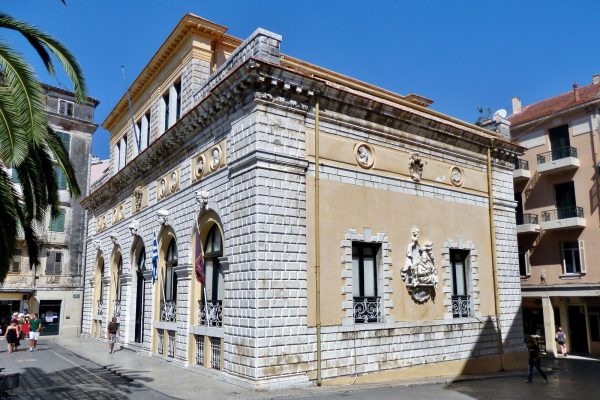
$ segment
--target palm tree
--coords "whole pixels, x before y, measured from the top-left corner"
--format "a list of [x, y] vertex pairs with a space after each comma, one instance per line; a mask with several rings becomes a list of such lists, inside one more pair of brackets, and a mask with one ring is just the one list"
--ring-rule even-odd
[[[58, 188], [52, 160], [56, 160], [66, 178], [71, 198], [79, 198], [80, 190], [66, 150], [61, 141], [47, 124], [42, 86], [31, 67], [22, 56], [0, 38], [0, 282], [3, 282], [14, 255], [17, 237], [22, 234], [26, 243], [30, 265], [39, 265], [39, 252], [36, 226], [43, 226], [47, 212], [52, 219], [60, 214]], [[86, 89], [82, 71], [76, 59], [66, 47], [54, 38], [32, 25], [0, 12], [0, 27], [20, 33], [36, 51], [49, 74], [53, 75], [55, 71], [52, 55], [59, 63], [73, 84], [77, 102], [87, 101]], [[19, 189], [11, 180], [5, 168], [16, 169], [20, 184]]]

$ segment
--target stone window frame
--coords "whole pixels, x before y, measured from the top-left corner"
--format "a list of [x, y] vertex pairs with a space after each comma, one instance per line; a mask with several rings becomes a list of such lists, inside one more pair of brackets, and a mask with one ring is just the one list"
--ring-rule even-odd
[[357, 229], [348, 229], [343, 240], [341, 242], [341, 247], [343, 251], [341, 262], [344, 267], [341, 275], [343, 283], [342, 292], [343, 296], [342, 307], [343, 312], [342, 325], [347, 326], [355, 325], [354, 312], [353, 289], [352, 250], [352, 243], [357, 242], [375, 244], [380, 244], [381, 248], [381, 254], [377, 259], [380, 264], [381, 299], [383, 303], [382, 318], [382, 322], [376, 323], [360, 324], [363, 325], [375, 325], [385, 323], [393, 322], [393, 317], [391, 313], [394, 306], [392, 298], [392, 289], [391, 285], [392, 275], [392, 268], [391, 247], [387, 235], [381, 231], [373, 235], [371, 228], [363, 228], [360, 234]]
[[455, 321], [458, 319], [453, 317], [452, 306], [452, 294], [453, 290], [452, 271], [452, 264], [450, 258], [450, 250], [464, 250], [469, 251], [469, 262], [471, 290], [473, 313], [471, 317], [462, 317], [465, 318], [481, 318], [480, 303], [479, 273], [478, 256], [478, 252], [472, 241], [465, 241], [462, 239], [453, 240], [449, 239], [444, 244], [442, 248], [442, 263], [443, 275], [442, 279], [445, 311], [444, 315], [444, 319], [450, 321]]

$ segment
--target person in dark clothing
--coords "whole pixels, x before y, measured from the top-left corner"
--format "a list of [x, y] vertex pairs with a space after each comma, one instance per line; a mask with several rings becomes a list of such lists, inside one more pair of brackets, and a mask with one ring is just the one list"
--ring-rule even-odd
[[529, 359], [528, 374], [527, 378], [526, 383], [532, 383], [532, 377], [534, 366], [547, 384], [547, 374], [541, 369], [541, 357], [539, 345], [536, 338], [530, 338], [528, 342], [527, 348], [529, 353]]

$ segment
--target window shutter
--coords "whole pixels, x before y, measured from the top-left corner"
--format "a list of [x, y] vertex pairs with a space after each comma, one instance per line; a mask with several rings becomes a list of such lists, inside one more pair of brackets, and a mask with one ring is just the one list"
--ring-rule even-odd
[[62, 209], [59, 215], [50, 222], [49, 230], [53, 232], [64, 232], [65, 230], [65, 211], [66, 210]]
[[562, 269], [562, 273], [565, 274], [567, 273], [566, 269], [566, 265], [564, 247], [565, 243], [564, 242], [560, 242], [561, 258]]
[[582, 240], [578, 240], [579, 253], [579, 257], [581, 268], [581, 273], [585, 273], [586, 271], [585, 256], [584, 245], [584, 241]]
[[525, 252], [525, 258], [524, 256], [525, 262], [525, 271], [527, 276], [529, 276], [531, 275], [530, 264], [530, 258], [529, 260], [530, 255], [530, 251], [529, 250]]
[[16, 183], [20, 183], [20, 182], [17, 170], [16, 168], [12, 168], [11, 179], [12, 182]]
[[61, 167], [56, 167], [54, 168], [55, 172], [57, 185], [59, 190], [66, 190], [67, 188], [67, 182], [66, 177], [60, 168]]

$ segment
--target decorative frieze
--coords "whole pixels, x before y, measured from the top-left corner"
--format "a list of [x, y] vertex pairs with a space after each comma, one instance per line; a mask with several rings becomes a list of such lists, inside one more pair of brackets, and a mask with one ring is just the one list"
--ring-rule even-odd
[[363, 168], [367, 169], [372, 167], [374, 163], [374, 149], [369, 145], [365, 143], [357, 143], [354, 148], [354, 155], [358, 165]]
[[136, 213], [140, 211], [144, 208], [148, 206], [148, 190], [147, 186], [137, 186], [134, 190], [131, 201], [132, 205], [132, 213]]
[[106, 215], [100, 215], [96, 220], [96, 232], [101, 232], [107, 229], [107, 220]]
[[168, 174], [160, 178], [157, 182], [157, 200], [160, 201], [168, 197], [176, 192], [180, 189], [180, 172], [179, 168], [173, 170]]
[[226, 160], [226, 141], [223, 141], [211, 147], [207, 150], [199, 154], [194, 155], [191, 159], [191, 166], [192, 172], [191, 176], [193, 184], [224, 167], [227, 165]]
[[118, 205], [112, 210], [112, 224], [114, 225], [118, 223], [124, 219], [125, 217], [125, 207], [124, 203], [122, 203]]
[[411, 152], [409, 155], [409, 172], [412, 180], [416, 182], [420, 182], [423, 172], [424, 164], [418, 152]]

